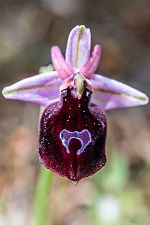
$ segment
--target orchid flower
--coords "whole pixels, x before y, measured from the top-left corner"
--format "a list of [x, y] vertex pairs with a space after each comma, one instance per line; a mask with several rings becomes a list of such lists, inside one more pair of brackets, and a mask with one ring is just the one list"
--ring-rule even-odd
[[136, 106], [143, 105], [148, 103], [148, 97], [143, 93], [118, 81], [111, 79], [95, 73], [100, 60], [101, 52], [101, 46], [96, 44], [90, 57], [91, 41], [91, 34], [89, 29], [81, 25], [73, 28], [70, 33], [68, 38], [65, 59], [58, 45], [51, 48], [51, 58], [55, 71], [51, 71], [24, 79], [10, 86], [3, 89], [3, 94], [5, 98], [11, 99], [15, 99], [34, 103], [45, 107], [44, 111], [41, 117], [39, 128], [39, 158], [41, 163], [50, 170], [68, 178], [73, 181], [78, 181], [82, 178], [92, 175], [103, 167], [106, 161], [105, 150], [105, 145], [107, 129], [107, 124], [105, 111], [117, 108]]

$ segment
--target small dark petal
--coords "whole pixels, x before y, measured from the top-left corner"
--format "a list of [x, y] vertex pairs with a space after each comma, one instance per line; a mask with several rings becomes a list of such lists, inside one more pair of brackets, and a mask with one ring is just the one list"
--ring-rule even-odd
[[104, 166], [106, 161], [105, 152], [105, 144], [107, 127], [106, 118], [103, 112], [98, 110], [95, 105], [89, 105], [91, 93], [87, 88], [83, 93], [81, 99], [76, 98], [72, 96], [70, 87], [62, 91], [61, 101], [47, 107], [43, 113], [40, 123], [40, 135], [39, 152], [40, 162], [46, 166], [49, 169], [53, 171], [74, 181], [78, 181], [82, 178], [87, 177], [93, 174], [99, 170]]

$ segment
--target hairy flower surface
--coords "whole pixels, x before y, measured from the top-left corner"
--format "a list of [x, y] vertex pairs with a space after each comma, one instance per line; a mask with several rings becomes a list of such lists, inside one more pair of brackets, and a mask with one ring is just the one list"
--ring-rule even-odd
[[10, 86], [3, 89], [3, 94], [5, 98], [14, 99], [31, 102], [46, 107], [41, 117], [39, 129], [39, 158], [41, 163], [47, 168], [74, 181], [78, 181], [82, 178], [92, 175], [104, 166], [106, 161], [105, 152], [105, 145], [107, 129], [107, 124], [106, 117], [104, 112], [110, 109], [143, 105], [148, 103], [148, 97], [143, 93], [122, 83], [95, 73], [100, 60], [101, 50], [101, 45], [96, 45], [90, 57], [91, 41], [91, 34], [89, 29], [81, 25], [72, 29], [69, 35], [66, 50], [66, 54], [64, 58], [59, 47], [54, 45], [51, 49], [51, 58], [55, 71], [46, 72], [20, 81]]

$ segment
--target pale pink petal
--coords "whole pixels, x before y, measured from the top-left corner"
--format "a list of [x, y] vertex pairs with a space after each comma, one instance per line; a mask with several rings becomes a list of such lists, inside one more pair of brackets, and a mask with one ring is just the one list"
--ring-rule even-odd
[[115, 80], [96, 74], [94, 74], [91, 79], [92, 86], [93, 88], [93, 92], [91, 102], [98, 105], [101, 109], [105, 110], [109, 110], [114, 108], [118, 108], [129, 107], [147, 104], [148, 102], [148, 97], [143, 93], [127, 85]]
[[8, 99], [13, 99], [25, 101], [30, 102], [32, 102], [36, 104], [45, 106], [59, 99], [59, 87], [62, 81], [59, 77], [57, 73], [58, 72], [47, 72], [49, 73], [45, 73], [30, 77], [22, 80], [10, 86], [4, 88], [3, 91], [3, 96]]
[[101, 50], [101, 46], [99, 45], [95, 45], [94, 49], [92, 53], [92, 55], [85, 65], [80, 69], [80, 71], [86, 78], [90, 78], [95, 72], [98, 66], [100, 60]]
[[72, 67], [67, 63], [66, 62], [63, 56], [59, 47], [57, 46], [53, 46], [51, 49], [51, 57], [53, 65], [55, 69], [63, 80], [67, 78], [74, 73], [74, 71]]
[[67, 43], [66, 52], [66, 62], [70, 64], [76, 71], [80, 69], [88, 60], [90, 56], [91, 40], [91, 36], [90, 29], [85, 27], [86, 26], [80, 25], [82, 26], [77, 26], [72, 29], [69, 35]]

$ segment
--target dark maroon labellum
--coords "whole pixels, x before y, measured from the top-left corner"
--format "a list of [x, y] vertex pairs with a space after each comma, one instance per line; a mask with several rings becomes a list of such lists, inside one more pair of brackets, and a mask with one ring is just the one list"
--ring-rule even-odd
[[107, 126], [106, 122], [106, 118], [103, 112], [97, 110], [95, 105], [90, 105], [90, 98], [92, 93], [87, 89], [85, 89], [80, 99], [74, 96], [72, 88], [68, 88], [63, 90], [61, 94], [61, 101], [54, 104], [48, 106], [43, 113], [40, 124], [40, 134], [39, 153], [40, 161], [44, 166], [60, 175], [65, 176], [73, 181], [78, 181], [82, 178], [92, 175], [104, 166], [106, 161], [105, 152], [105, 143]]

